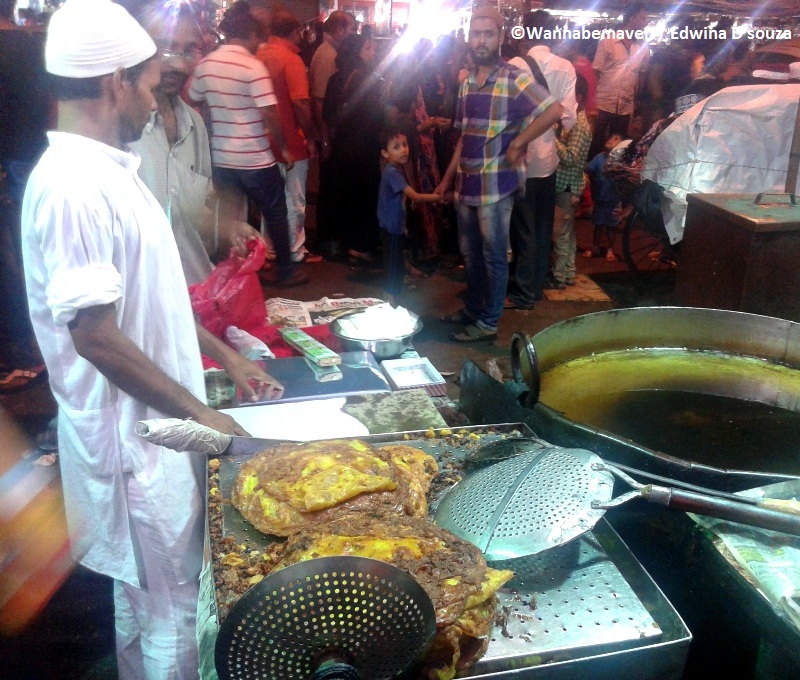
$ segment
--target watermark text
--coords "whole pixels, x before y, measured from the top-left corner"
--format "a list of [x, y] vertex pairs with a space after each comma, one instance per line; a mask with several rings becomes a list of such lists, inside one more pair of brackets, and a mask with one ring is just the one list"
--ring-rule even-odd
[[695, 28], [674, 26], [658, 31], [647, 29], [631, 29], [615, 28], [594, 29], [583, 27], [557, 27], [553, 29], [545, 29], [541, 27], [533, 27], [513, 26], [509, 32], [512, 38], [519, 39], [554, 41], [577, 40], [597, 40], [606, 39], [654, 42], [667, 38], [671, 40], [726, 40], [730, 39], [765, 40], [792, 40], [792, 29], [740, 27], [734, 27], [730, 30], [705, 27]]

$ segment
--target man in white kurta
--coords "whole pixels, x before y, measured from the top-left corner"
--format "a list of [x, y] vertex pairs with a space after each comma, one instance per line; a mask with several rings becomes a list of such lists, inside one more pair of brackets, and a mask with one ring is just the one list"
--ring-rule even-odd
[[[195, 619], [204, 530], [204, 461], [198, 454], [179, 454], [144, 442], [133, 433], [137, 420], [165, 416], [191, 418], [223, 432], [245, 434], [233, 420], [205, 405], [200, 347], [175, 241], [163, 210], [137, 174], [140, 159], [124, 149], [140, 134], [155, 105], [152, 92], [160, 77], [154, 42], [123, 9], [107, 0], [69, 0], [54, 15], [47, 32], [46, 59], [58, 105], [59, 130], [49, 133], [49, 146], [30, 176], [23, 203], [22, 238], [30, 313], [58, 406], [60, 463], [65, 501], [75, 552], [84, 566], [113, 578], [119, 673], [121, 679], [173, 680], [198, 677]], [[201, 334], [204, 352], [210, 343]]]

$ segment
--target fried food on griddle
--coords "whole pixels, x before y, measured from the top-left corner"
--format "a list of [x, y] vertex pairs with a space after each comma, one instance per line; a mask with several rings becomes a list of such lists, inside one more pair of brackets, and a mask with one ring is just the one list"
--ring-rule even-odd
[[348, 513], [328, 522], [311, 526], [291, 536], [286, 543], [274, 546], [270, 554], [275, 563], [273, 571], [310, 559], [338, 555], [353, 555], [381, 560], [403, 569], [415, 578], [431, 598], [436, 612], [437, 634], [424, 665], [425, 677], [434, 680], [449, 680], [456, 672], [473, 664], [485, 653], [495, 616], [497, 590], [514, 575], [512, 571], [500, 571], [489, 568], [478, 548], [425, 519], [399, 516], [384, 516], [372, 513]]
[[435, 459], [418, 449], [405, 446], [374, 447], [357, 440], [331, 440], [301, 444], [287, 444], [275, 446], [257, 454], [242, 465], [233, 488], [232, 503], [257, 529], [267, 534], [287, 536], [311, 524], [332, 519], [342, 511], [366, 511], [397, 515], [424, 516], [427, 512], [426, 494], [438, 469]]

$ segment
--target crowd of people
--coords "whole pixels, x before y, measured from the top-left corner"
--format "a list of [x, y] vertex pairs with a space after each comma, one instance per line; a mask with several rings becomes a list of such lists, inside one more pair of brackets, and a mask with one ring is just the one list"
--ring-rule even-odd
[[[157, 90], [159, 111], [133, 148], [142, 156], [140, 175], [170, 217], [189, 285], [206, 279], [216, 261], [235, 245], [244, 254], [248, 238], [261, 238], [268, 247], [268, 271], [263, 271], [263, 283], [277, 288], [302, 285], [313, 271], [296, 265], [340, 258], [368, 268], [380, 262], [382, 232], [377, 210], [384, 152], [379, 139], [388, 127], [403, 130], [410, 151], [402, 169], [410, 189], [420, 195], [434, 193], [446, 173], [460, 138], [457, 103], [462, 86], [475, 68], [474, 49], [461, 31], [399, 47], [395, 40], [374, 38], [371, 25], [359, 26], [350, 12], [332, 11], [324, 22], [304, 23], [282, 6], [270, 11], [238, 1], [229, 8], [213, 34], [207, 15], [180, 5], [150, 6], [128, 1], [131, 11], [150, 30], [161, 32], [162, 83]], [[572, 40], [535, 39], [557, 26], [551, 15], [540, 10], [524, 17], [525, 40], [513, 40], [505, 30], [499, 50], [502, 60], [524, 72], [566, 109], [561, 120], [526, 149], [524, 190], [515, 194], [509, 233], [512, 255], [506, 308], [530, 310], [546, 288], [562, 288], [574, 282], [574, 216], [593, 215], [596, 231], [593, 243], [583, 248], [585, 256], [615, 258], [613, 236], [622, 213], [620, 194], [603, 171], [609, 139], [652, 140], [673, 118], [677, 96], [706, 96], [727, 85], [753, 81], [745, 67], [748, 41], [686, 41], [664, 47], [634, 39]], [[403, 200], [402, 269], [406, 275], [425, 276], [446, 256], [464, 257], [452, 187], [444, 189], [438, 202]], [[29, 113], [11, 148], [1, 150], [3, 165], [18, 199], [31, 161], [44, 149], [48, 88], [10, 87], [11, 97], [24, 90]], [[308, 239], [304, 228], [309, 171], [318, 177], [315, 234]], [[630, 31], [643, 30], [650, 19], [642, 4], [629, 5], [619, 27]], [[583, 93], [581, 109], [590, 133], [588, 152], [582, 148], [586, 125], [571, 133], [578, 116], [576, 88]], [[42, 32], [23, 30], [24, 36], [26, 55], [42, 49]], [[24, 310], [19, 310], [11, 335], [31, 335]], [[1, 0], [6, 29], [25, 22], [12, 23], [14, 0]], [[190, 38], [175, 36], [176, 28], [194, 23]], [[383, 292], [396, 300], [397, 286], [386, 279]], [[16, 363], [32, 366], [38, 357], [14, 357]], [[6, 276], [20, 278], [18, 262]]]
[[[702, 71], [699, 53], [685, 48], [666, 58], [635, 39], [604, 39], [595, 47], [556, 44], [545, 38], [506, 42], [506, 20], [493, 5], [479, 5], [472, 11], [466, 43], [453, 35], [418, 43], [409, 53], [386, 48], [344, 11], [331, 12], [314, 55], [304, 53], [303, 24], [288, 10], [261, 11], [240, 0], [229, 6], [218, 28], [223, 41], [212, 49], [191, 6], [162, 3], [136, 8], [135, 17], [109, 0], [69, 0], [53, 15], [38, 59], [49, 74], [49, 86], [20, 106], [40, 116], [26, 145], [5, 144], [1, 159], [21, 198], [21, 247], [31, 321], [59, 408], [58, 429], [64, 498], [76, 553], [85, 566], [113, 578], [120, 678], [196, 678], [198, 663], [195, 618], [203, 549], [205, 460], [196, 454], [177, 454], [136, 437], [134, 423], [152, 417], [190, 418], [229, 434], [247, 434], [232, 418], [206, 406], [200, 352], [219, 362], [246, 397], [255, 397], [254, 385], [276, 397], [282, 393], [278, 382], [195, 323], [186, 285], [203, 281], [232, 247], [245, 254], [252, 239], [263, 239], [272, 258], [262, 277], [266, 287], [300, 287], [321, 255], [370, 265], [382, 249], [386, 297], [394, 303], [402, 293], [404, 275], [432, 265], [456, 243], [468, 283], [463, 306], [442, 319], [455, 326], [450, 339], [461, 344], [494, 339], [504, 309], [532, 309], [546, 289], [575, 284], [575, 217], [591, 179], [595, 241], [586, 254], [613, 257], [613, 235], [620, 211], [614, 186], [605, 175], [606, 155], [619, 138], [639, 137], [639, 152], [687, 105], [743, 75], [721, 60], [714, 78]], [[307, 184], [312, 165], [320, 168], [315, 253], [305, 232]], [[622, 25], [635, 30], [648, 21], [642, 6], [630, 4]], [[525, 29], [552, 27], [552, 16], [541, 11], [525, 16]], [[19, 94], [5, 75], [0, 86]]]

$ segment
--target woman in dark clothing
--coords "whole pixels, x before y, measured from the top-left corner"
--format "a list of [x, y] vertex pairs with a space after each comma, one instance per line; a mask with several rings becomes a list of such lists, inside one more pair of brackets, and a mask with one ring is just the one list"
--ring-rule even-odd
[[368, 37], [361, 35], [353, 35], [345, 38], [338, 49], [335, 63], [338, 70], [329, 79], [323, 103], [323, 123], [327, 128], [327, 136], [332, 142], [331, 156], [321, 164], [317, 219], [318, 236], [320, 243], [320, 250], [330, 259], [338, 259], [343, 253], [342, 247], [345, 240], [345, 234], [350, 221], [350, 204], [347, 179], [342, 175], [341, 156], [336, 138], [338, 120], [344, 105], [344, 97], [345, 85], [352, 74], [363, 63], [361, 54], [367, 46], [365, 55], [369, 57]]
[[373, 251], [378, 246], [377, 201], [380, 178], [380, 132], [385, 123], [384, 80], [372, 70], [375, 57], [375, 42], [367, 38], [358, 53], [356, 66], [343, 82], [342, 100], [341, 108], [333, 120], [334, 131], [331, 148], [331, 160], [337, 176], [332, 178], [337, 190], [338, 198], [343, 204], [339, 212], [340, 231], [351, 259], [368, 262], [373, 260]]
[[[338, 50], [335, 62], [338, 71], [332, 75], [328, 82], [323, 103], [323, 120], [329, 129], [331, 138], [335, 137], [335, 127], [344, 104], [344, 92], [346, 83], [355, 70], [365, 64], [360, 53], [367, 47], [366, 56], [369, 56], [370, 49], [374, 50], [374, 43], [364, 35], [353, 35], [345, 38]], [[368, 41], [372, 45], [367, 45]]]

